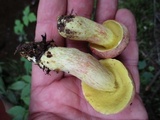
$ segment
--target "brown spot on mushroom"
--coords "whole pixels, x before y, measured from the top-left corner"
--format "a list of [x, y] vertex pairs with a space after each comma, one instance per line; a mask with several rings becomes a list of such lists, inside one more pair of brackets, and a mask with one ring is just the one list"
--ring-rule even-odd
[[55, 72], [59, 73], [61, 70], [58, 68], [54, 70]]
[[52, 57], [52, 55], [50, 51], [47, 52], [47, 57], [50, 58]]
[[76, 38], [78, 33], [69, 29], [65, 29], [65, 31], [67, 38]]
[[73, 34], [73, 33], [70, 29], [66, 29], [66, 34]]
[[65, 16], [63, 15], [58, 18], [58, 22], [57, 27], [60, 32], [63, 32], [65, 28], [67, 22], [68, 23], [74, 20], [72, 19], [76, 16], [69, 14], [71, 15], [67, 15]]

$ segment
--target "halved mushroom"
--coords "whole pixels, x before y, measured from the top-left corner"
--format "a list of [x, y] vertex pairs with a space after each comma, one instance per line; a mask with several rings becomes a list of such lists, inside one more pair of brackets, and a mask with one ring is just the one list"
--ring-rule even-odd
[[122, 24], [114, 20], [109, 20], [105, 21], [102, 25], [95, 22], [91, 20], [84, 17], [71, 15], [65, 15], [67, 16], [62, 16], [58, 18], [58, 22], [57, 27], [60, 34], [61, 35], [66, 38], [68, 38], [72, 40], [84, 41], [88, 41], [90, 43], [90, 47], [92, 51], [93, 52], [97, 55], [102, 58], [112, 58], [120, 54], [126, 47], [129, 41], [129, 33], [126, 27]]

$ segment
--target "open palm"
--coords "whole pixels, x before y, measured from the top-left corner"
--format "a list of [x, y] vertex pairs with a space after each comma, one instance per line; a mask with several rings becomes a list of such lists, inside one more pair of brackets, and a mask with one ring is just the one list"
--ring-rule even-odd
[[[135, 42], [136, 36], [136, 25], [134, 17], [129, 11], [125, 9], [117, 10], [117, 0], [99, 0], [96, 15], [96, 21], [100, 23], [107, 19], [114, 19], [126, 25], [130, 32], [130, 42], [128, 46], [124, 52], [118, 57], [126, 66], [130, 72], [134, 80], [136, 89], [136, 94], [134, 99], [131, 105], [121, 112], [117, 114], [111, 115], [104, 115], [95, 111], [87, 102], [84, 98], [81, 88], [81, 81], [76, 78], [76, 77], [66, 74], [62, 72], [57, 73], [53, 71], [50, 72], [50, 75], [46, 75], [37, 65], [33, 65], [32, 78], [31, 101], [30, 108], [30, 119], [45, 120], [45, 119], [50, 120], [63, 120], [67, 119], [72, 120], [86, 120], [91, 119], [95, 120], [116, 119], [147, 119], [147, 114], [144, 108], [140, 98], [138, 94], [139, 92], [139, 77], [137, 68], [138, 56], [138, 50], [136, 40]], [[49, 40], [54, 39], [57, 45], [60, 46], [71, 47], [75, 47], [83, 51], [87, 52], [89, 51], [86, 42], [76, 42], [65, 40], [58, 34], [57, 29], [57, 17], [61, 15], [68, 14], [73, 10], [73, 14], [82, 15], [80, 16], [90, 17], [92, 12], [93, 2], [92, 0], [53, 0], [55, 1], [47, 0], [41, 0], [39, 4], [37, 24], [36, 31], [36, 40], [39, 41], [41, 40], [41, 35], [45, 33], [47, 34], [47, 39]]]

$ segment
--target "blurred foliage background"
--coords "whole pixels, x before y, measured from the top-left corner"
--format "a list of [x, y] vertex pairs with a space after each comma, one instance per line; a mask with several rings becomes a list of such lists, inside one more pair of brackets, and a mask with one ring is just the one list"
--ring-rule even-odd
[[153, 120], [157, 120], [160, 119], [160, 7], [159, 0], [147, 0], [149, 1], [143, 0], [133, 0], [135, 1], [127, 0], [120, 0], [120, 7], [123, 7], [127, 8], [131, 10], [135, 16], [137, 23], [137, 28], [138, 32], [137, 39], [139, 46], [139, 67], [141, 83], [141, 95], [149, 116], [149, 119]]
[[[16, 48], [20, 43], [28, 41], [32, 41], [34, 38], [34, 34], [36, 22], [36, 14], [39, 0], [33, 0], [29, 1], [25, 0], [24, 1], [18, 0], [14, 1], [8, 0], [0, 0], [2, 6], [4, 6], [0, 8], [1, 21], [0, 28], [0, 80], [0, 98], [4, 100], [6, 104], [6, 108], [8, 113], [12, 116], [14, 120], [26, 120], [28, 115], [28, 109], [30, 97], [30, 91], [31, 69], [31, 63], [17, 55], [13, 55]], [[158, 0], [119, 0], [119, 8], [127, 8], [131, 10], [135, 16], [137, 22], [137, 26], [138, 32], [137, 39], [139, 46], [139, 67], [141, 82], [141, 96], [147, 110], [150, 120], [156, 120], [160, 119], [160, 57], [160, 5]], [[98, 2], [95, 0], [95, 4]]]

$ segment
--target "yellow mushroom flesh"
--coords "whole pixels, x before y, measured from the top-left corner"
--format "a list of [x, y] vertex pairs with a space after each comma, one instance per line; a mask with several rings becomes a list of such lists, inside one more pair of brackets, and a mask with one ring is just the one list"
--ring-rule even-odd
[[114, 45], [112, 48], [107, 49], [102, 46], [96, 44], [92, 44], [91, 42], [90, 47], [93, 53], [94, 53], [100, 57], [103, 58], [112, 58], [117, 56], [125, 49], [129, 42], [129, 33], [127, 29], [124, 25], [117, 22], [113, 20], [108, 20], [104, 22], [103, 25], [104, 26], [111, 30], [113, 32], [114, 36], [114, 38], [109, 38], [112, 39], [114, 42], [113, 41]]
[[94, 89], [82, 82], [82, 87], [83, 93], [86, 99], [96, 111], [97, 111], [104, 114], [114, 114], [119, 112], [123, 110], [129, 104], [130, 104], [134, 95], [134, 85], [131, 79], [127, 70], [123, 64], [119, 61], [115, 59], [106, 59], [104, 60], [100, 60], [100, 63], [104, 66], [110, 71], [112, 72], [115, 77], [116, 81], [115, 82], [116, 86], [116, 90], [114, 91], [101, 91]]

